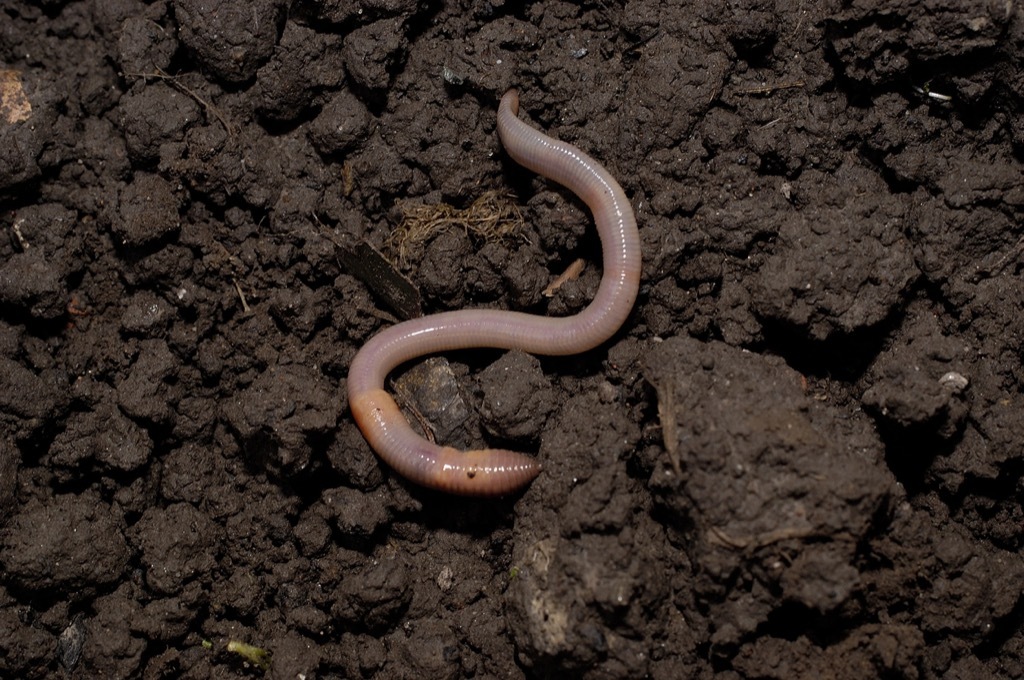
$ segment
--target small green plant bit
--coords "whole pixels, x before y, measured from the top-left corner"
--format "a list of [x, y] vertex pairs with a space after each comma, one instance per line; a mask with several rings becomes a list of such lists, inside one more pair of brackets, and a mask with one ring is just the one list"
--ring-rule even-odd
[[231, 640], [227, 644], [227, 651], [235, 653], [239, 655], [248, 662], [265, 671], [269, 669], [271, 655], [269, 651], [240, 641]]

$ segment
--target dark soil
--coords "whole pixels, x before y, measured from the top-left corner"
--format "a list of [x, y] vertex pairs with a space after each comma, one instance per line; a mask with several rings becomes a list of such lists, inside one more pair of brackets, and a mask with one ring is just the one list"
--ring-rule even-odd
[[[340, 0], [9, 0], [0, 9], [0, 678], [138, 678], [1019, 678], [1024, 676], [1024, 14], [1013, 0], [583, 2]], [[636, 208], [644, 246], [644, 283], [634, 315], [613, 342], [583, 356], [554, 360], [480, 349], [421, 362], [392, 387], [448, 444], [499, 444], [537, 452], [545, 471], [519, 498], [468, 502], [410, 486], [379, 463], [346, 412], [345, 374], [358, 346], [401, 316], [353, 265], [364, 242], [383, 249], [408, 204], [467, 207], [487, 191], [507, 191], [527, 222], [519, 236], [491, 241], [455, 228], [413, 249], [403, 267], [426, 313], [481, 305], [563, 315], [584, 307], [599, 281], [599, 247], [586, 211], [574, 197], [510, 162], [495, 136], [496, 100], [514, 85], [529, 121], [599, 158], [620, 181]], [[578, 257], [588, 266], [549, 299], [540, 293]], [[228, 651], [230, 641], [252, 644], [272, 656]]]

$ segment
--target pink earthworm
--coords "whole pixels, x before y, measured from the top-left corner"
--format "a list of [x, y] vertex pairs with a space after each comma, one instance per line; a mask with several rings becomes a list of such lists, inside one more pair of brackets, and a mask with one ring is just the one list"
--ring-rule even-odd
[[375, 335], [359, 350], [350, 367], [347, 384], [350, 411], [369, 444], [386, 463], [408, 480], [433, 489], [466, 496], [492, 496], [508, 494], [525, 486], [539, 474], [542, 465], [533, 457], [500, 448], [465, 451], [432, 443], [415, 433], [392, 397], [383, 389], [386, 376], [399, 365], [420, 356], [459, 349], [486, 347], [523, 351], [543, 355], [570, 355], [590, 350], [613, 336], [630, 314], [638, 292], [641, 267], [640, 241], [632, 208], [620, 186], [601, 165], [570, 144], [550, 138], [518, 119], [518, 92], [510, 89], [501, 99], [497, 116], [497, 130], [505, 150], [517, 163], [570, 189], [591, 208], [603, 249], [603, 276], [594, 301], [579, 314], [561, 319], [501, 310], [465, 310], [440, 313], [399, 323]]

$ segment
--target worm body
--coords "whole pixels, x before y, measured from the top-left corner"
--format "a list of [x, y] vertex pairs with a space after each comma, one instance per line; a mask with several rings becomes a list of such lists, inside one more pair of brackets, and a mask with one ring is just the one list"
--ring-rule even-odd
[[387, 375], [397, 366], [416, 357], [444, 351], [480, 347], [515, 349], [542, 355], [569, 355], [589, 350], [611, 337], [630, 314], [639, 288], [641, 263], [639, 238], [633, 211], [621, 187], [602, 166], [572, 145], [548, 137], [518, 119], [518, 93], [512, 89], [501, 98], [496, 126], [504, 148], [517, 163], [570, 189], [586, 203], [592, 211], [603, 248], [603, 276], [596, 297], [588, 307], [574, 317], [554, 318], [499, 310], [465, 310], [441, 313], [399, 323], [377, 334], [362, 347], [351, 364], [347, 384], [350, 411], [367, 440], [383, 460], [404, 477], [420, 485], [460, 495], [489, 496], [508, 494], [526, 485], [540, 473], [540, 463], [530, 456], [508, 450], [488, 449], [463, 452], [429, 442], [415, 433], [383, 386]]

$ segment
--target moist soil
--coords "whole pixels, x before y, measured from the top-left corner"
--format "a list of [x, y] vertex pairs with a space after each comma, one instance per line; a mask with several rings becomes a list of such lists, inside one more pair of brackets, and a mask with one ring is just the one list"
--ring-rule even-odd
[[[10, 1], [0, 11], [0, 675], [5, 678], [1024, 678], [1024, 229], [1024, 11], [1012, 0], [606, 2], [178, 0]], [[600, 281], [600, 248], [586, 209], [574, 196], [514, 164], [494, 134], [497, 100], [508, 87], [520, 88], [523, 118], [599, 159], [620, 181], [638, 214], [645, 263], [636, 311], [613, 340], [581, 356], [553, 359], [482, 349], [412, 363], [390, 384], [419, 427], [447, 444], [525, 449], [544, 462], [542, 475], [517, 497], [470, 501], [411, 486], [378, 462], [346, 410], [345, 371], [369, 336], [408, 315], [479, 306], [565, 316], [585, 307]], [[501, 237], [458, 226], [427, 233], [396, 256], [393, 236], [413, 207], [456, 216], [495, 191], [523, 224]]]

